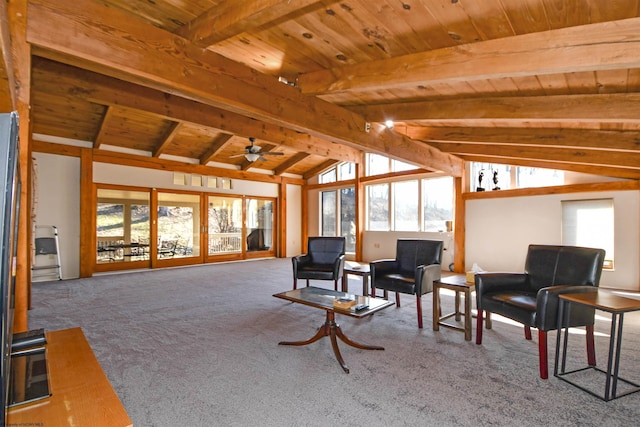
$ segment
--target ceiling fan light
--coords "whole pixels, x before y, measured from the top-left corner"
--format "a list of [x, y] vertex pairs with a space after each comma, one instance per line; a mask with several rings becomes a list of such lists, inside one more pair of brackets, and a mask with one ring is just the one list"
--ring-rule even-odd
[[260, 155], [256, 153], [247, 153], [246, 152], [245, 157], [249, 162], [253, 162], [259, 159]]

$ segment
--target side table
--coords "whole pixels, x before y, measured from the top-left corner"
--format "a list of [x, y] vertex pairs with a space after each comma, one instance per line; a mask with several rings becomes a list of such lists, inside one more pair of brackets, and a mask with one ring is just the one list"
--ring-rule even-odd
[[[471, 303], [472, 301], [471, 294], [475, 289], [475, 283], [470, 283], [466, 282], [466, 275], [462, 274], [456, 274], [443, 277], [439, 280], [434, 281], [433, 286], [433, 330], [438, 331], [440, 325], [455, 330], [463, 331], [465, 335], [465, 340], [470, 341], [472, 337], [472, 318]], [[455, 312], [441, 316], [440, 289], [448, 289], [455, 292]], [[464, 316], [464, 328], [444, 321], [454, 316], [456, 321], [460, 321], [463, 314]], [[464, 312], [460, 311], [460, 295], [464, 293], [465, 307]]]
[[362, 296], [369, 296], [368, 288], [369, 290], [370, 266], [368, 263], [361, 263], [350, 261], [346, 261], [344, 267], [342, 281], [342, 292], [348, 292], [348, 274], [355, 275], [362, 277]]
[[[560, 302], [558, 309], [558, 330], [557, 337], [554, 376], [579, 388], [605, 401], [609, 401], [625, 395], [640, 391], [640, 385], [619, 377], [620, 359], [620, 353], [622, 341], [623, 320], [625, 313], [640, 310], [640, 300], [622, 297], [603, 290], [595, 290], [589, 292], [581, 293], [563, 294], [559, 295]], [[566, 361], [568, 337], [568, 327], [563, 323], [567, 317], [572, 304], [579, 304], [599, 310], [611, 313], [611, 326], [609, 342], [609, 348], [604, 395], [602, 396], [570, 380], [565, 376], [590, 369], [603, 373], [606, 372], [594, 366], [589, 366], [566, 372]], [[617, 392], [618, 380], [633, 387], [621, 393]], [[563, 334], [564, 338], [561, 346], [561, 338]]]

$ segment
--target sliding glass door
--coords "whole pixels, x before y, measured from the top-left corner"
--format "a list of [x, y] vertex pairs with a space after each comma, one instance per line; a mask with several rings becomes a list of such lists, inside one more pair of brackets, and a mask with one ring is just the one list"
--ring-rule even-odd
[[246, 247], [247, 257], [272, 256], [275, 254], [275, 203], [274, 199], [251, 198], [246, 198], [246, 219], [245, 224], [247, 236], [246, 239]]
[[121, 269], [149, 267], [150, 258], [150, 191], [109, 188], [99, 188], [97, 192], [96, 219], [96, 271], [104, 271]]
[[208, 208], [207, 212], [208, 218], [208, 252], [207, 250], [208, 257], [215, 257], [219, 259], [241, 259], [243, 252], [243, 198], [239, 196], [218, 196], [210, 195], [208, 198]]
[[243, 196], [143, 189], [130, 189], [125, 187], [97, 186], [96, 225], [96, 254], [94, 271], [107, 271], [137, 268], [154, 268], [272, 256], [276, 254], [275, 215], [276, 199]]
[[163, 192], [157, 191], [157, 224], [156, 261], [160, 264], [180, 265], [199, 262], [201, 257], [201, 195], [192, 193]]

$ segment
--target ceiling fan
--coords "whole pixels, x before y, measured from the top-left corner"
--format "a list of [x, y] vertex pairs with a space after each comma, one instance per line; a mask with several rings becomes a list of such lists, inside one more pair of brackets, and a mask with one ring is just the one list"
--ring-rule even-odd
[[259, 159], [262, 160], [267, 160], [263, 155], [285, 155], [281, 152], [261, 151], [261, 147], [255, 144], [255, 138], [249, 137], [250, 145], [246, 146], [244, 153], [237, 154], [230, 157], [233, 158], [243, 156], [250, 162], [253, 162]]

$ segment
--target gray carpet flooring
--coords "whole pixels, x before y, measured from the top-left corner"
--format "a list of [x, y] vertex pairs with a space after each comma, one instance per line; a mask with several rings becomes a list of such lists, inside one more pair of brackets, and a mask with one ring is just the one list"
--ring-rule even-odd
[[[627, 426], [640, 424], [640, 392], [606, 403], [554, 377], [542, 381], [538, 375], [537, 340], [525, 341], [521, 327], [495, 318], [493, 329], [485, 332], [483, 345], [465, 341], [462, 333], [447, 329], [432, 331], [431, 311], [432, 295], [423, 296], [424, 328], [418, 330], [414, 297], [402, 295], [402, 308], [391, 307], [363, 320], [337, 316], [345, 333], [356, 341], [385, 346], [385, 351], [367, 351], [339, 344], [351, 372], [345, 375], [335, 359], [329, 338], [304, 347], [278, 346], [280, 340], [299, 340], [311, 337], [324, 320], [324, 311], [271, 297], [274, 293], [291, 289], [291, 259], [275, 259], [97, 276], [89, 279], [34, 283], [29, 327], [55, 330], [80, 326], [136, 427], [171, 426], [465, 426]], [[626, 315], [621, 376], [640, 382], [640, 312]], [[596, 343], [599, 366], [605, 363], [610, 321], [608, 316], [598, 317]], [[569, 362], [579, 364], [585, 361], [584, 340], [579, 331], [571, 335]], [[550, 361], [552, 370], [556, 333], [550, 333]], [[361, 292], [359, 278], [350, 279], [350, 291]], [[453, 306], [453, 295], [442, 295], [445, 309]], [[331, 283], [311, 282], [319, 287], [332, 287]]]

